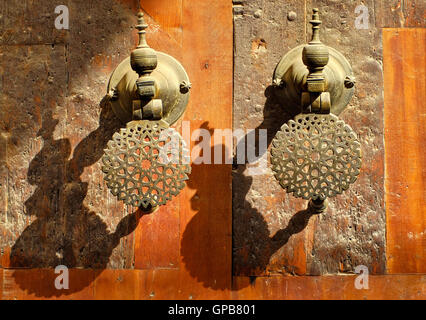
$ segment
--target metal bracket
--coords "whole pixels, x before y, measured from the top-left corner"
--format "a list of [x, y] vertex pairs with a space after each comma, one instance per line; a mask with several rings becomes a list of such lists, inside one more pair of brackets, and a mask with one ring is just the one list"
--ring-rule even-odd
[[145, 38], [145, 30], [147, 26], [143, 20], [143, 14], [140, 13], [137, 27], [139, 31], [140, 39], [138, 48], [133, 51], [131, 56], [122, 61], [113, 72], [108, 83], [108, 92], [115, 92], [115, 98], [110, 100], [113, 111], [122, 122], [126, 123], [135, 119], [133, 113], [133, 100], [144, 100], [146, 105], [151, 99], [157, 99], [162, 101], [162, 119], [170, 125], [174, 124], [183, 114], [187, 106], [189, 100], [191, 84], [188, 76], [182, 65], [174, 58], [169, 55], [154, 50], [147, 45]]

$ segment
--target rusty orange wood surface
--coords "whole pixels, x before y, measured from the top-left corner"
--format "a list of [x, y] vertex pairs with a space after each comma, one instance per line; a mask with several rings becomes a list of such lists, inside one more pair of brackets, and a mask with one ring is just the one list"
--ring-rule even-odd
[[[167, 300], [188, 299], [292, 299], [300, 300], [321, 299], [350, 299], [390, 299], [394, 300], [413, 299], [426, 299], [426, 275], [399, 275], [369, 276], [368, 289], [356, 289], [355, 284], [356, 275], [334, 276], [285, 276], [259, 277], [254, 281], [248, 277], [235, 277], [233, 281], [233, 288], [224, 290], [210, 290], [187, 281], [179, 270], [102, 270], [98, 276], [95, 270], [70, 270], [70, 281], [77, 282], [77, 290], [57, 291], [50, 280], [55, 276], [52, 270], [0, 270], [0, 276], [3, 271], [0, 284], [3, 280], [3, 299], [121, 299], [163, 299]], [[44, 295], [40, 295], [41, 291], [31, 292], [22, 289], [15, 283], [17, 276], [43, 288]]]
[[386, 170], [385, 184], [386, 188], [387, 242], [387, 273], [426, 273], [426, 199], [425, 195], [426, 179], [426, 153], [424, 144], [426, 140], [426, 115], [425, 110], [426, 88], [426, 70], [425, 57], [426, 29], [383, 29], [384, 56], [385, 136]]
[[161, 29], [168, 33], [171, 39], [176, 42], [176, 45], [182, 47], [182, 41], [183, 27], [182, 23], [183, 19], [182, 11], [183, 7], [182, 7], [184, 0], [170, 0], [166, 1], [160, 0], [140, 0], [141, 7], [157, 22], [155, 27], [161, 27]]
[[374, 275], [369, 277], [368, 285], [368, 289], [357, 289], [354, 284], [356, 276], [352, 276], [348, 275], [344, 276], [332, 275], [328, 276], [278, 277], [258, 278], [253, 285], [248, 285], [250, 279], [246, 277], [234, 277], [234, 291], [232, 295], [232, 299], [284, 299], [307, 300], [311, 299], [342, 300], [360, 300], [367, 299], [394, 300], [417, 299], [421, 300], [426, 298], [426, 275], [420, 275], [415, 276], [409, 275]]

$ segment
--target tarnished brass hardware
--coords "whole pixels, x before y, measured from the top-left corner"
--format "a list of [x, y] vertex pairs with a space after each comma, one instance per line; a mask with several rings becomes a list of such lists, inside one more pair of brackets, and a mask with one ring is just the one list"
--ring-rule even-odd
[[341, 193], [349, 188], [349, 185], [355, 181], [360, 171], [361, 161], [361, 150], [356, 135], [351, 128], [336, 116], [332, 114], [300, 114], [282, 126], [272, 141], [271, 160], [275, 176], [283, 188], [296, 196], [307, 200], [312, 199], [319, 199], [323, 200]]
[[[105, 174], [105, 179], [113, 195], [127, 204], [146, 209], [150, 209], [164, 204], [183, 189], [191, 169], [189, 163], [189, 151], [186, 147], [185, 143], [177, 131], [169, 127], [165, 121], [153, 121], [144, 120], [128, 122], [127, 127], [115, 133], [112, 139], [108, 142], [108, 146], [102, 159], [103, 165], [102, 169]], [[172, 144], [174, 148], [167, 148], [167, 144]]]
[[[146, 104], [152, 99], [156, 99], [161, 100], [163, 109], [162, 114], [162, 119], [172, 126], [183, 114], [189, 101], [190, 81], [186, 72], [182, 65], [174, 58], [164, 53], [154, 50], [147, 45], [145, 38], [147, 25], [144, 22], [142, 13], [140, 13], [137, 27], [139, 31], [140, 40], [138, 47], [132, 53], [130, 57], [121, 62], [111, 75], [107, 91], [116, 90], [118, 99], [111, 99], [111, 105], [114, 112], [119, 119], [126, 123], [135, 119], [133, 113], [133, 100], [140, 100]], [[182, 88], [183, 83], [187, 84], [184, 91]]]
[[191, 85], [188, 77], [183, 67], [173, 57], [150, 48], [146, 41], [146, 25], [143, 18], [143, 13], [138, 13], [138, 26], [139, 43], [136, 49], [115, 70], [111, 76], [108, 86], [107, 96], [114, 112], [122, 121], [127, 123], [126, 127], [113, 135], [102, 158], [102, 167], [108, 187], [115, 196], [126, 204], [138, 207], [147, 212], [152, 212], [178, 194], [185, 187], [185, 183], [191, 171], [189, 163], [189, 152], [184, 141], [177, 131], [169, 127], [182, 116], [188, 102]]
[[[279, 90], [289, 97], [298, 97], [298, 109], [300, 113], [292, 120], [282, 126], [272, 141], [271, 156], [272, 169], [281, 186], [294, 195], [310, 201], [308, 206], [316, 213], [323, 213], [327, 207], [327, 198], [333, 197], [348, 189], [350, 185], [355, 182], [360, 172], [361, 162], [361, 146], [354, 131], [332, 112], [341, 112], [349, 101], [355, 82], [350, 66], [340, 53], [322, 44], [319, 35], [319, 27], [320, 23], [318, 9], [314, 9], [311, 22], [313, 32], [312, 39], [307, 45], [294, 49], [281, 60], [275, 72], [273, 82], [274, 86], [280, 86], [283, 81], [286, 85]], [[295, 59], [296, 52], [300, 54], [299, 59]], [[296, 102], [289, 99], [290, 104]], [[333, 66], [328, 67], [331, 61]], [[302, 64], [295, 60], [301, 60]], [[288, 58], [294, 59], [289, 62]], [[334, 103], [338, 105], [337, 110]]]
[[182, 81], [180, 85], [180, 89], [181, 93], [185, 94], [188, 93], [192, 86], [192, 84], [184, 80], [185, 81]]
[[[301, 96], [303, 91], [309, 91], [314, 92], [313, 87], [319, 81], [318, 88], [321, 89], [324, 87], [323, 76], [325, 79], [325, 91], [330, 93], [331, 112], [337, 115], [341, 113], [350, 101], [354, 91], [355, 80], [351, 66], [344, 56], [336, 50], [330, 47], [323, 45], [319, 39], [319, 25], [321, 22], [316, 11], [313, 18], [313, 37], [308, 49], [305, 49], [306, 45], [302, 45], [294, 48], [284, 55], [279, 62], [274, 72], [273, 79], [273, 84], [277, 82], [284, 82], [286, 85], [279, 90], [275, 90], [275, 96], [290, 113], [299, 113]], [[308, 61], [312, 64], [313, 72], [311, 72], [304, 63]], [[328, 55], [328, 60], [322, 70], [316, 63], [323, 64], [327, 59]], [[345, 79], [349, 78], [352, 85], [347, 85]], [[314, 38], [318, 34], [318, 39]]]
[[320, 214], [324, 212], [327, 209], [328, 205], [328, 201], [327, 199], [323, 200], [318, 199], [316, 200], [312, 200], [312, 198], [309, 202], [308, 207], [314, 214]]

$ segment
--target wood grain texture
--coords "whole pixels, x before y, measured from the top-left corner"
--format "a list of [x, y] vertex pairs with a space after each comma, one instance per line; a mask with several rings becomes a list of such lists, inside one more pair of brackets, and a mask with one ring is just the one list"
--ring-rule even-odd
[[170, 38], [175, 41], [177, 46], [182, 46], [182, 42], [183, 26], [182, 22], [183, 18], [182, 11], [182, 6], [183, 0], [140, 0], [140, 5], [143, 10], [151, 17], [156, 21], [156, 24], [150, 28], [160, 28], [169, 34]]
[[426, 39], [426, 29], [383, 29], [385, 84], [385, 128], [386, 168], [386, 202], [387, 224], [387, 272], [392, 273], [426, 273], [426, 154], [424, 147], [426, 136], [425, 102], [426, 96], [426, 65], [425, 61]]
[[[426, 275], [399, 275], [369, 276], [368, 289], [355, 289], [355, 275], [347, 276], [285, 276], [259, 277], [254, 281], [248, 277], [234, 277], [232, 289], [220, 290], [213, 290], [187, 280], [179, 270], [94, 270], [70, 270], [70, 290], [57, 290], [54, 286], [54, 271], [45, 269], [17, 270], [0, 270], [0, 285], [3, 281], [2, 299], [6, 300], [23, 299], [58, 299], [62, 300], [73, 299], [103, 299], [148, 300], [152, 299], [171, 300], [226, 299], [242, 299], [246, 300], [259, 299], [287, 300], [292, 299], [301, 300], [322, 299], [320, 300], [335, 299], [340, 300], [377, 299], [402, 300], [426, 298]], [[17, 271], [22, 278], [41, 287], [36, 293], [23, 289], [15, 283]]]
[[[396, 276], [382, 275], [370, 276], [368, 282], [369, 289], [356, 289], [355, 284], [355, 280], [356, 276], [343, 276], [331, 275], [329, 276], [319, 276], [279, 277], [257, 278], [255, 282], [248, 286], [250, 279], [246, 277], [234, 277], [234, 291], [232, 295], [232, 299], [268, 299], [279, 300], [283, 299], [306, 300], [366, 300], [370, 299], [387, 300], [409, 300], [413, 299], [424, 300], [426, 297], [426, 275], [394, 275]], [[240, 286], [244, 288], [239, 290]]]
[[[230, 1], [199, 1], [183, 0], [183, 46], [185, 53], [182, 61], [193, 84], [190, 101], [183, 120], [189, 121], [193, 138], [198, 138], [197, 128], [202, 128], [207, 130], [232, 128], [233, 57], [232, 10]], [[231, 287], [232, 222], [232, 213], [231, 164], [219, 164], [193, 164], [191, 176], [188, 182], [188, 188], [183, 192], [180, 203], [181, 218], [180, 222], [181, 238], [181, 269], [185, 271], [182, 280], [190, 283], [195, 281], [213, 295], [220, 294], [220, 290]], [[200, 156], [194, 153], [190, 160], [194, 161]], [[191, 140], [191, 149], [197, 142]], [[218, 147], [222, 148], [222, 144], [218, 142]]]
[[[69, 269], [69, 289], [59, 290], [55, 287], [55, 279], [60, 274], [55, 274], [54, 269], [17, 269], [19, 270], [4, 269], [2, 279], [3, 283], [2, 290], [4, 300], [22, 300], [45, 299], [60, 299], [64, 300], [71, 299], [79, 299], [83, 300], [94, 299], [94, 280], [98, 271], [78, 269]], [[26, 283], [25, 287], [21, 283]]]
[[415, 27], [425, 27], [426, 3], [424, 0], [377, 0], [374, 4], [375, 18], [377, 27], [386, 28]]

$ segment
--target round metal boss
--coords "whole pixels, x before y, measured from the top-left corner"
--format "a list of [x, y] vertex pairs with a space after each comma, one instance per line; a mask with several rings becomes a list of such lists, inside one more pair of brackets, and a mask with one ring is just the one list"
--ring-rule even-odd
[[105, 174], [105, 179], [110, 190], [120, 200], [135, 207], [149, 208], [163, 205], [174, 196], [178, 195], [181, 190], [185, 187], [185, 183], [191, 171], [189, 163], [189, 152], [184, 141], [177, 131], [171, 128], [163, 121], [156, 122], [155, 121], [133, 121], [128, 123], [127, 127], [114, 134], [112, 140], [108, 141], [108, 146], [102, 159], [103, 165], [102, 170]]
[[360, 171], [361, 161], [361, 150], [359, 141], [350, 126], [333, 114], [300, 114], [282, 126], [272, 141], [271, 156], [272, 169], [281, 186], [296, 196], [304, 199], [323, 200], [341, 193], [349, 188], [350, 184], [355, 182]]

